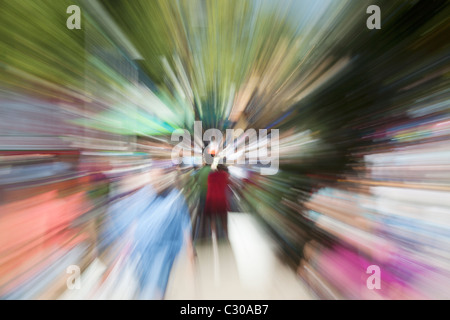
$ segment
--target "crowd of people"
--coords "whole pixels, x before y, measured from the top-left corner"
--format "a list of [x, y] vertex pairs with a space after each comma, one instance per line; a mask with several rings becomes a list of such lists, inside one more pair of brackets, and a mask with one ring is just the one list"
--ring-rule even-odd
[[[192, 223], [193, 213], [190, 209], [181, 186], [181, 181], [183, 174], [179, 169], [174, 169], [169, 165], [157, 166], [149, 171], [149, 183], [144, 182], [141, 187], [125, 197], [115, 200], [109, 208], [101, 237], [100, 247], [112, 251], [119, 246], [123, 247], [123, 240], [127, 239], [127, 235], [132, 237], [130, 257], [136, 267], [136, 271], [139, 287], [136, 294], [136, 298], [143, 299], [162, 299], [166, 290], [171, 270], [175, 260], [183, 250], [188, 257], [191, 265], [195, 264], [195, 241], [200, 235], [193, 232]], [[219, 165], [213, 169], [208, 164], [194, 173], [200, 192], [197, 208], [198, 219], [208, 226], [208, 234], [203, 234], [202, 239], [216, 237], [227, 238], [228, 232], [228, 225], [227, 216], [229, 208], [229, 174], [225, 165]], [[125, 181], [122, 186], [126, 189], [130, 181]]]

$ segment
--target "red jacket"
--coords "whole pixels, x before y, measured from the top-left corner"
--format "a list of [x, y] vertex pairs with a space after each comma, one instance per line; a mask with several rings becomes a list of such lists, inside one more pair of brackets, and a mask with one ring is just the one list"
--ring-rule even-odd
[[210, 173], [208, 177], [208, 186], [205, 207], [205, 214], [208, 215], [219, 214], [217, 215], [227, 214], [229, 207], [227, 196], [228, 196], [228, 191], [229, 175], [226, 171], [218, 170]]

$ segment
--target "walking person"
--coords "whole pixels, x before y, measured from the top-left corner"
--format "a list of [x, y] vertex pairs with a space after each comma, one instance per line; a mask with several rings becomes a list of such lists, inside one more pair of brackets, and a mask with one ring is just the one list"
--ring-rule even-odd
[[152, 176], [152, 183], [156, 196], [140, 218], [136, 225], [135, 234], [137, 261], [137, 270], [141, 289], [138, 298], [141, 299], [163, 299], [165, 294], [171, 270], [174, 262], [176, 258], [183, 249], [187, 250], [188, 255], [192, 264], [194, 257], [191, 235], [191, 224], [189, 210], [183, 195], [179, 189], [173, 187], [176, 176], [176, 172], [168, 172], [167, 169], [155, 169]]
[[229, 184], [229, 176], [228, 171], [225, 165], [219, 164], [216, 170], [211, 172], [208, 177], [207, 191], [204, 214], [210, 220], [211, 226], [211, 231], [213, 236], [219, 237], [217, 226], [217, 222], [220, 222], [224, 236], [228, 239], [228, 221], [227, 217], [229, 208], [228, 192]]

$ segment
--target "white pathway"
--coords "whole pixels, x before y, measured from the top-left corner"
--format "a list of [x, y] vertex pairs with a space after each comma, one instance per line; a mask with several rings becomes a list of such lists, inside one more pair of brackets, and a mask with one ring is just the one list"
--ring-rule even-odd
[[173, 268], [165, 298], [170, 300], [177, 299], [199, 300], [210, 299], [215, 300], [219, 299], [256, 300], [276, 300], [313, 299], [313, 295], [294, 272], [288, 267], [281, 263], [274, 253], [274, 243], [263, 231], [250, 214], [233, 213], [229, 214], [229, 242], [223, 241], [206, 243], [197, 245], [198, 258], [193, 269], [189, 265], [185, 256], [180, 257]]

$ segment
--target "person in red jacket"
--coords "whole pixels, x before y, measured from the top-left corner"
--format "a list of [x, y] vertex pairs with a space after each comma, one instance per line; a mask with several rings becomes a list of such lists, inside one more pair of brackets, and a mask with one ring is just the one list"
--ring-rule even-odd
[[216, 221], [220, 220], [225, 236], [228, 237], [227, 216], [229, 208], [228, 193], [229, 175], [226, 166], [219, 164], [216, 170], [209, 173], [208, 180], [208, 185], [204, 213], [207, 218], [211, 221], [211, 231], [217, 235]]

